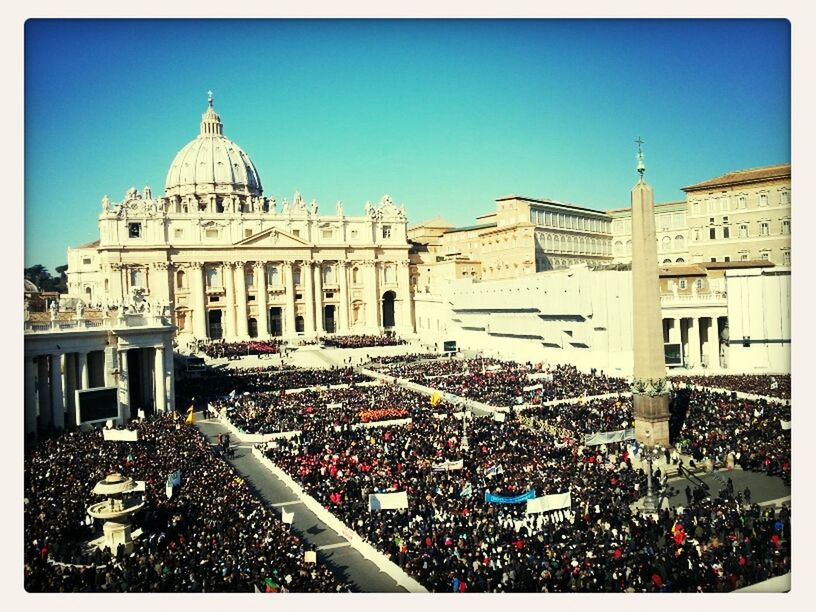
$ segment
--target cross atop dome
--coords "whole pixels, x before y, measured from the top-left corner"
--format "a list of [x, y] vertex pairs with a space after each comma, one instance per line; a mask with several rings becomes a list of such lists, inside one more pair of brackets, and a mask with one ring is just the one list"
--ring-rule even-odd
[[203, 114], [201, 124], [200, 136], [219, 136], [223, 134], [223, 124], [221, 123], [220, 116], [214, 111], [213, 102], [213, 93], [210, 89], [208, 92], [208, 107], [205, 113]]
[[208, 103], [209, 107], [213, 108], [213, 94], [212, 90], [210, 90], [206, 93], [208, 93]]

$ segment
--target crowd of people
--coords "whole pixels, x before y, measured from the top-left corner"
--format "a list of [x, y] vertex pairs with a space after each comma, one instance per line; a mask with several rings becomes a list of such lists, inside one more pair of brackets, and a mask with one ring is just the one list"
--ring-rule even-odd
[[744, 375], [717, 375], [695, 376], [680, 376], [672, 377], [672, 382], [676, 385], [690, 384], [698, 386], [718, 388], [750, 394], [787, 399], [791, 399], [791, 374], [781, 375], [766, 375], [746, 374]]
[[[630, 503], [643, 495], [646, 477], [641, 469], [633, 469], [627, 448], [620, 443], [588, 448], [525, 426], [512, 415], [502, 423], [489, 418], [473, 419], [467, 428], [468, 445], [462, 446], [462, 423], [456, 419], [415, 418], [410, 426], [333, 432], [320, 427], [305, 428], [300, 436], [268, 446], [265, 453], [338, 517], [430, 590], [439, 592], [582, 591], [610, 591], [647, 592], [728, 591], [790, 570], [789, 514], [747, 505], [729, 497], [699, 500], [683, 511], [663, 510], [655, 520], [630, 509]], [[570, 492], [571, 508], [526, 516], [524, 504], [489, 503], [485, 495], [514, 496], [532, 491], [535, 496]], [[369, 511], [368, 494], [406, 491], [409, 507], [398, 510]], [[435, 470], [433, 466], [462, 460], [462, 469]]]
[[366, 348], [371, 347], [394, 346], [407, 344], [407, 340], [391, 335], [362, 335], [355, 335], [329, 336], [320, 338], [321, 343], [326, 347], [341, 348]]
[[710, 460], [714, 467], [726, 467], [730, 465], [738, 465], [744, 469], [764, 472], [772, 476], [778, 476], [790, 485], [791, 457], [791, 406], [761, 399], [753, 400], [738, 398], [729, 393], [716, 392], [708, 389], [696, 389], [692, 391], [681, 391], [676, 394], [673, 409], [673, 419], [677, 424], [670, 423], [671, 429], [678, 429], [676, 446], [697, 461]]
[[[349, 590], [322, 565], [304, 562], [305, 547], [300, 538], [254, 495], [228, 464], [219, 459], [199, 432], [178, 418], [164, 416], [135, 425], [141, 439], [137, 442], [104, 442], [101, 431], [76, 431], [41, 442], [26, 452], [24, 495], [24, 587], [29, 592], [251, 592], [256, 591], [332, 592]], [[85, 542], [101, 535], [101, 526], [90, 519], [85, 509], [101, 499], [91, 492], [96, 482], [115, 472], [145, 483], [145, 507], [134, 516], [134, 526], [143, 529], [130, 554], [120, 547], [113, 555], [96, 547], [86, 549]], [[168, 499], [165, 490], [167, 477], [179, 469], [182, 478]]]
[[598, 398], [545, 406], [541, 405], [525, 409], [522, 414], [529, 418], [540, 419], [557, 427], [563, 427], [579, 434], [588, 434], [621, 430], [633, 427], [633, 413], [631, 396], [618, 396], [614, 397]]
[[226, 358], [230, 360], [236, 360], [248, 356], [259, 356], [279, 354], [284, 343], [281, 339], [273, 339], [265, 341], [252, 341], [234, 342], [216, 341], [202, 346], [201, 349], [209, 358]]
[[343, 388], [309, 389], [295, 393], [283, 393], [279, 391], [257, 392], [246, 394], [238, 394], [209, 402], [218, 412], [223, 410], [227, 419], [240, 430], [254, 434], [266, 434], [301, 430], [305, 427], [323, 427], [331, 431], [363, 422], [408, 418], [434, 411], [442, 412], [443, 406], [432, 408], [428, 397], [393, 384], [378, 384], [365, 386], [353, 385]]
[[599, 395], [627, 391], [629, 386], [624, 379], [607, 376], [595, 370], [585, 373], [570, 365], [545, 366], [540, 364], [509, 362], [490, 358], [442, 359], [409, 364], [395, 363], [382, 368], [391, 375], [463, 397], [498, 407], [504, 407], [522, 404], [539, 404], [547, 401], [589, 395]]
[[376, 356], [369, 359], [366, 365], [377, 369], [384, 366], [407, 363], [415, 363], [419, 361], [438, 359], [440, 356], [436, 353], [409, 353], [405, 354], [380, 356]]

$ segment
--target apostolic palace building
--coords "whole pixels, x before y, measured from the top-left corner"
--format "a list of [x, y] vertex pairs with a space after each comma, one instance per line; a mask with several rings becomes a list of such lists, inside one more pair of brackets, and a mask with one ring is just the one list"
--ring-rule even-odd
[[141, 194], [132, 188], [118, 204], [104, 197], [99, 222], [100, 240], [68, 251], [69, 294], [90, 304], [118, 306], [139, 292], [147, 303], [168, 307], [179, 338], [236, 340], [331, 333], [410, 333], [413, 329], [409, 281], [405, 212], [386, 195], [375, 205], [367, 202], [361, 216], [348, 216], [341, 202], [321, 212], [316, 201], [307, 202], [296, 192], [291, 201], [265, 197], [259, 173], [247, 153], [227, 137], [210, 95], [208, 106], [201, 119], [199, 134], [179, 150], [169, 167], [163, 196], [154, 196], [147, 186]]

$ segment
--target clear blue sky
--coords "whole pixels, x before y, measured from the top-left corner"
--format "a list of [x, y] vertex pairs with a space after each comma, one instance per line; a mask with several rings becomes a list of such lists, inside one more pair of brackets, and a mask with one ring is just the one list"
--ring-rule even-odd
[[224, 133], [249, 153], [260, 173], [265, 195], [291, 199], [295, 189], [330, 211], [342, 199], [347, 214], [362, 214], [365, 200], [377, 201], [386, 192], [406, 208], [410, 225], [440, 214], [457, 225], [472, 224], [476, 215], [495, 209], [494, 198], [513, 193], [605, 209], [628, 206], [628, 192], [635, 180], [635, 137], [644, 137], [648, 178], [659, 202], [683, 198], [681, 187], [733, 170], [790, 161], [790, 25], [781, 20], [32, 20], [25, 27], [25, 266], [42, 263], [51, 269], [67, 261], [66, 249], [99, 238], [96, 222], [103, 194], [118, 202], [130, 186], [162, 194], [166, 172], [177, 150], [196, 136], [208, 89], [215, 91], [215, 106], [225, 125]]

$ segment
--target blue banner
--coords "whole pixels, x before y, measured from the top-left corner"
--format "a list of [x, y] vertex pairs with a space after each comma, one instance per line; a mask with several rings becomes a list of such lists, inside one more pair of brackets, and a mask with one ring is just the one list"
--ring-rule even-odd
[[510, 497], [497, 496], [487, 492], [485, 494], [485, 503], [510, 504], [522, 503], [535, 498], [536, 494], [534, 490], [531, 490], [518, 496]]

